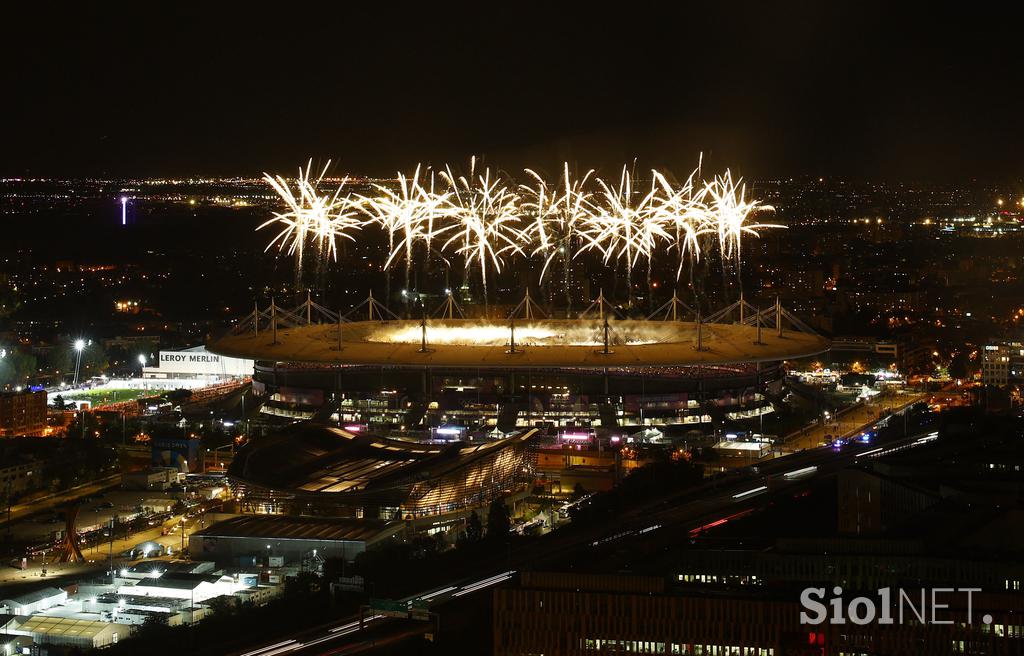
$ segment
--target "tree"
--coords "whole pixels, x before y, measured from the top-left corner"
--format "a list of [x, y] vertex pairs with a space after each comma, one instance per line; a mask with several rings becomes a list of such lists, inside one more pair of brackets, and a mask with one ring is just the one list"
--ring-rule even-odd
[[17, 349], [4, 352], [4, 357], [0, 358], [0, 386], [24, 384], [37, 370], [37, 360], [35, 356]]
[[[79, 380], [86, 380], [90, 377], [101, 374], [109, 365], [107, 353], [101, 344], [89, 340], [81, 353], [81, 361], [79, 369]], [[66, 374], [73, 374], [79, 354], [73, 347], [72, 342], [64, 342], [54, 346], [45, 357], [45, 367], [56, 370]]]
[[67, 437], [74, 439], [98, 437], [100, 432], [100, 426], [95, 412], [83, 411], [78, 411], [67, 428], [66, 433]]
[[65, 401], [62, 395], [58, 395], [54, 398], [53, 407], [58, 411], [63, 411], [65, 408]]
[[292, 599], [309, 595], [319, 593], [321, 589], [321, 579], [315, 572], [303, 571], [292, 577], [285, 578], [284, 597]]
[[163, 396], [169, 402], [178, 405], [188, 402], [192, 395], [192, 391], [185, 388], [180, 388], [166, 392]]
[[19, 301], [16, 293], [12, 285], [6, 282], [0, 282], [0, 319], [4, 319], [14, 313], [19, 308]]
[[479, 516], [474, 509], [467, 521], [465, 536], [467, 542], [478, 542], [483, 536], [483, 527]]
[[970, 372], [969, 368], [970, 364], [967, 355], [964, 353], [957, 353], [953, 358], [950, 363], [948, 370], [950, 377], [956, 379], [965, 379], [969, 377]]
[[511, 516], [508, 508], [501, 499], [496, 499], [491, 503], [488, 514], [487, 533], [487, 538], [495, 540], [503, 540], [508, 537], [511, 527]]
[[212, 598], [205, 602], [209, 607], [213, 615], [222, 617], [233, 615], [237, 612], [237, 601], [232, 597], [228, 595], [221, 595]]
[[585, 489], [581, 483], [577, 482], [573, 487], [573, 491], [571, 496], [571, 500], [575, 501], [580, 499], [586, 495], [587, 493]]

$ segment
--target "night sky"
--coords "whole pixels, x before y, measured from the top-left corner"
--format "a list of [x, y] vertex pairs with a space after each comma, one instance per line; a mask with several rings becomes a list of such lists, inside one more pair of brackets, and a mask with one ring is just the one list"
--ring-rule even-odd
[[581, 167], [616, 167], [637, 156], [642, 166], [664, 166], [686, 174], [702, 151], [713, 168], [729, 166], [748, 176], [822, 175], [910, 181], [1019, 180], [1024, 174], [1023, 85], [1020, 20], [997, 13], [966, 15], [974, 5], [958, 4], [947, 10], [923, 3], [899, 9], [869, 3], [709, 3], [700, 11], [694, 3], [592, 3], [572, 12], [547, 3], [400, 4], [396, 3], [333, 3], [330, 11], [305, 3], [250, 4], [214, 11], [137, 3], [130, 12], [50, 7], [5, 19], [0, 175], [121, 176], [290, 172], [309, 157], [335, 160], [337, 172], [388, 174], [419, 161], [463, 163], [474, 152], [508, 171], [529, 165], [551, 171], [565, 158]]

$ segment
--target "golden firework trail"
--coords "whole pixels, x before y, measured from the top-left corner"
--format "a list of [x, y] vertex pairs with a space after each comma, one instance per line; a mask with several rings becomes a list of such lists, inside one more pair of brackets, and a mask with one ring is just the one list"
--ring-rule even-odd
[[[286, 206], [256, 229], [277, 225], [281, 229], [267, 245], [296, 256], [297, 267], [301, 268], [305, 250], [310, 244], [321, 257], [337, 258], [337, 237], [355, 241], [353, 232], [368, 224], [379, 225], [388, 236], [388, 256], [383, 268], [388, 271], [398, 259], [405, 262], [407, 287], [410, 268], [418, 242], [425, 244], [427, 255], [461, 255], [466, 272], [478, 268], [486, 304], [489, 268], [500, 274], [508, 258], [518, 255], [539, 259], [541, 282], [549, 275], [553, 261], [561, 258], [567, 291], [569, 286], [569, 261], [590, 251], [598, 251], [605, 264], [625, 265], [632, 300], [632, 269], [644, 259], [650, 284], [652, 260], [664, 251], [678, 256], [676, 279], [680, 279], [685, 261], [698, 262], [712, 236], [717, 243], [723, 267], [730, 261], [741, 264], [743, 238], [782, 225], [756, 222], [754, 216], [774, 208], [747, 197], [746, 185], [729, 171], [702, 181], [700, 164], [681, 185], [660, 171], [652, 170], [649, 188], [638, 184], [627, 165], [622, 168], [617, 184], [595, 176], [593, 169], [574, 177], [566, 161], [558, 181], [549, 181], [532, 169], [524, 169], [530, 183], [514, 186], [488, 167], [479, 170], [474, 156], [467, 175], [456, 175], [448, 165], [438, 172], [419, 164], [410, 176], [400, 172], [394, 185], [374, 184], [366, 197], [343, 194], [347, 178], [331, 195], [318, 192], [330, 161], [314, 179], [311, 159], [292, 182], [281, 176], [263, 175]], [[440, 248], [432, 244], [443, 238]]]
[[728, 168], [724, 174], [715, 177], [713, 181], [705, 183], [705, 191], [708, 198], [708, 209], [713, 219], [721, 256], [724, 262], [734, 258], [739, 264], [742, 250], [742, 239], [744, 235], [759, 237], [759, 230], [785, 227], [778, 224], [747, 223], [751, 217], [760, 211], [774, 211], [774, 207], [762, 204], [756, 200], [746, 200], [746, 187], [741, 178], [735, 180]]
[[506, 254], [522, 254], [524, 234], [519, 227], [520, 221], [519, 198], [505, 183], [498, 174], [493, 174], [488, 166], [482, 173], [476, 173], [476, 157], [471, 158], [469, 176], [456, 176], [448, 166], [440, 175], [448, 184], [454, 223], [434, 232], [437, 234], [451, 230], [452, 234], [442, 246], [444, 252], [455, 245], [455, 253], [464, 256], [466, 270], [475, 265], [479, 267], [485, 299], [487, 295], [487, 268], [492, 265], [499, 274]]
[[264, 178], [284, 202], [286, 211], [274, 213], [273, 217], [257, 227], [257, 230], [277, 224], [283, 226], [280, 232], [270, 241], [265, 251], [277, 244], [280, 250], [296, 256], [297, 265], [300, 269], [307, 241], [312, 241], [320, 254], [336, 259], [336, 238], [340, 237], [354, 241], [354, 237], [349, 231], [362, 228], [362, 221], [358, 219], [356, 209], [350, 196], [342, 194], [347, 178], [343, 180], [333, 194], [323, 195], [317, 191], [330, 164], [329, 160], [317, 178], [311, 181], [312, 160], [310, 159], [304, 169], [300, 166], [294, 189], [284, 177], [264, 173]]
[[[520, 185], [525, 199], [521, 206], [524, 213], [533, 218], [522, 233], [534, 247], [530, 255], [543, 257], [543, 264], [539, 280], [543, 281], [552, 261], [560, 255], [565, 265], [572, 256], [574, 246], [579, 237], [580, 226], [594, 213], [591, 201], [592, 193], [586, 190], [587, 183], [594, 171], [589, 169], [582, 178], [574, 178], [570, 175], [569, 164], [565, 161], [561, 180], [557, 187], [552, 187], [537, 173], [529, 168], [524, 171], [535, 180], [534, 186]], [[566, 266], [565, 273], [567, 278], [569, 272]]]

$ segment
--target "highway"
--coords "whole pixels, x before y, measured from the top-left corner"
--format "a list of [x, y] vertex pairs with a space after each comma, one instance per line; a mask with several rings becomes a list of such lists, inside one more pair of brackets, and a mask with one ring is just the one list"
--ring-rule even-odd
[[33, 515], [51, 510], [85, 496], [90, 496], [119, 486], [123, 476], [119, 473], [60, 492], [23, 503], [12, 504], [9, 510], [5, 507], [0, 515], [0, 526], [6, 525], [9, 516], [11, 522]]
[[928, 399], [930, 394], [921, 392], [904, 392], [897, 394], [883, 394], [840, 413], [826, 422], [807, 427], [786, 436], [784, 443], [784, 450], [795, 451], [802, 449], [817, 448], [825, 440], [826, 436], [845, 437], [860, 431], [862, 427], [879, 419], [880, 415], [890, 412], [899, 413], [910, 405]]
[[[574, 530], [559, 530], [517, 550], [506, 566], [452, 581], [405, 598], [400, 601], [422, 600], [428, 603], [432, 611], [442, 609], [446, 603], [488, 593], [492, 588], [513, 578], [521, 567], [555, 567], [564, 559], [610, 547], [621, 549], [640, 539], [649, 550], [665, 547], [684, 539], [698, 538], [729, 522], [754, 512], [776, 495], [789, 494], [808, 487], [820, 477], [829, 476], [848, 466], [897, 451], [915, 448], [937, 439], [937, 433], [924, 430], [916, 434], [878, 444], [854, 441], [840, 448], [820, 447], [802, 451], [741, 470], [640, 506], [619, 516], [613, 527], [606, 524]], [[372, 615], [362, 620], [354, 616], [339, 623], [298, 632], [267, 645], [239, 652], [235, 656], [264, 656], [356, 653], [395, 642], [400, 634], [407, 637], [429, 631], [430, 623], [387, 618], [380, 615]], [[898, 411], [905, 412], [909, 404]]]

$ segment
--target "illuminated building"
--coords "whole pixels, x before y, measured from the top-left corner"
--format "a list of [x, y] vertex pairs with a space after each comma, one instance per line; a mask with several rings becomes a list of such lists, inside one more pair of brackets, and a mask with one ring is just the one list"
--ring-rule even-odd
[[5, 392], [0, 393], [0, 436], [11, 436], [40, 435], [46, 427], [47, 409], [47, 396], [45, 391], [37, 391]]
[[533, 470], [527, 443], [537, 431], [531, 430], [495, 441], [430, 444], [381, 437], [360, 431], [301, 424], [292, 429], [248, 444], [236, 454], [228, 472], [244, 508], [253, 512], [321, 515], [350, 518], [411, 520], [470, 510], [526, 488]]
[[982, 379], [985, 385], [1004, 387], [1024, 380], [1024, 343], [1017, 341], [992, 341], [984, 347], [982, 359]]
[[211, 353], [255, 360], [253, 391], [264, 400], [262, 415], [290, 420], [310, 419], [368, 426], [381, 433], [419, 431], [446, 426], [483, 426], [500, 434], [532, 428], [582, 427], [605, 430], [628, 426], [708, 427], [714, 419], [745, 419], [773, 411], [770, 396], [780, 391], [783, 375], [781, 361], [818, 354], [830, 348], [828, 341], [794, 323], [796, 328], [783, 327], [791, 315], [778, 305], [758, 313], [749, 303], [739, 302], [699, 323], [673, 320], [624, 320], [611, 317], [549, 320], [516, 317], [506, 324], [451, 318], [417, 321], [383, 320], [387, 315], [371, 297], [366, 321], [339, 321], [336, 313], [313, 312], [311, 301], [290, 311], [276, 306], [254, 313], [238, 324], [234, 333], [209, 344]]

